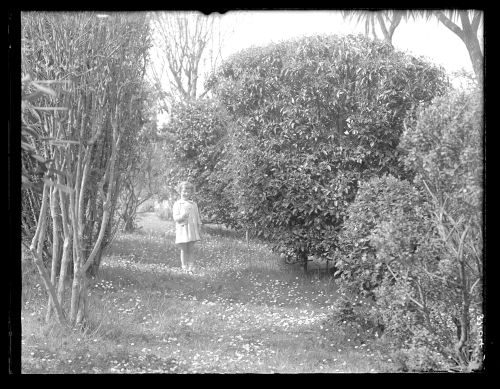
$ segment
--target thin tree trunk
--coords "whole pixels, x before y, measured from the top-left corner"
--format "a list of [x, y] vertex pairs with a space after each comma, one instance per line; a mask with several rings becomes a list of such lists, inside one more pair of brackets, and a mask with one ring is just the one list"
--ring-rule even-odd
[[[90, 163], [90, 153], [89, 149], [83, 150], [80, 144], [78, 159], [77, 172], [74, 188], [75, 188], [70, 197], [70, 215], [73, 227], [73, 242], [74, 250], [73, 265], [73, 278], [70, 313], [70, 320], [72, 324], [76, 324], [78, 319], [77, 316], [79, 311], [82, 282], [82, 277], [81, 270], [84, 260], [84, 255], [82, 246], [83, 238], [83, 199], [88, 172], [88, 166]], [[83, 125], [81, 128], [80, 138], [83, 139]]]
[[[85, 318], [86, 290], [87, 282], [86, 284], [87, 269], [92, 265], [95, 258], [100, 249], [108, 223], [110, 215], [111, 203], [111, 199], [114, 189], [114, 177], [115, 163], [117, 155], [117, 147], [121, 137], [117, 135], [116, 123], [113, 129], [113, 136], [112, 151], [109, 164], [103, 180], [103, 187], [107, 180], [108, 184], [106, 197], [103, 201], [103, 213], [99, 235], [89, 256], [84, 260], [81, 250], [77, 245], [77, 261], [74, 260], [74, 271], [70, 315], [70, 319], [73, 324], [81, 324]], [[80, 205], [82, 203], [71, 197], [73, 200], [70, 206], [74, 229], [78, 226], [81, 226], [82, 221], [80, 220], [83, 216]], [[81, 231], [77, 234], [73, 234], [75, 245], [81, 244]], [[81, 179], [85, 181], [85, 176], [89, 171], [85, 165]], [[79, 196], [83, 196], [84, 182], [79, 187], [80, 191]], [[86, 162], [91, 160], [85, 157]]]
[[[59, 263], [59, 221], [57, 213], [57, 207], [58, 203], [57, 194], [58, 190], [54, 185], [51, 190], [50, 199], [50, 206], [52, 222], [52, 236], [53, 234], [52, 243], [52, 254], [51, 277], [51, 281], [52, 285], [56, 285], [57, 270]], [[53, 307], [53, 299], [49, 296], [46, 318], [47, 324], [50, 320]]]
[[81, 288], [81, 282], [79, 274], [79, 265], [78, 261], [73, 261], [73, 279], [71, 293], [70, 319], [72, 325], [76, 324], [77, 315], [80, 302]]
[[103, 204], [103, 214], [100, 229], [99, 235], [95, 244], [92, 251], [80, 270], [84, 275], [88, 269], [93, 262], [101, 246], [111, 213], [111, 200], [114, 190], [114, 181], [115, 165], [117, 154], [117, 148], [121, 137], [116, 135], [117, 130], [114, 128], [114, 142], [112, 147], [112, 151], [109, 168], [108, 187], [106, 198]]
[[72, 230], [71, 225], [68, 219], [68, 205], [65, 198], [65, 195], [61, 190], [59, 194], [62, 223], [64, 237], [63, 250], [60, 269], [58, 289], [57, 294], [59, 301], [63, 302], [63, 296], [67, 274], [68, 267], [71, 257], [70, 252], [72, 236]]
[[[80, 291], [79, 267], [80, 267], [82, 255], [81, 247], [81, 231], [79, 231], [79, 224], [77, 220], [77, 202], [75, 198], [78, 186], [78, 183], [75, 183], [75, 190], [73, 190], [70, 196], [70, 202], [69, 207], [71, 223], [72, 223], [73, 237], [73, 280], [71, 293], [70, 316], [70, 323], [75, 324], [78, 307]], [[77, 178], [79, 178], [79, 174], [77, 174]]]
[[52, 299], [55, 308], [59, 323], [64, 324], [65, 322], [64, 314], [57, 298], [55, 289], [51, 281], [42, 259], [42, 254], [46, 231], [46, 221], [47, 201], [49, 189], [47, 182], [44, 186], [42, 197], [42, 203], [35, 236], [32, 241], [30, 249], [34, 256], [34, 262], [39, 272], [45, 287], [49, 295]]
[[467, 282], [464, 262], [462, 259], [460, 268], [462, 283], [462, 310], [460, 318], [460, 338], [458, 342], [455, 347], [456, 352], [458, 357], [464, 366], [467, 366], [469, 362], [469, 358], [465, 349], [466, 344], [469, 338], [469, 310], [470, 302], [468, 293], [467, 288]]
[[87, 277], [83, 276], [80, 283], [80, 289], [79, 304], [78, 311], [76, 319], [76, 323], [81, 324], [83, 323], [87, 316]]

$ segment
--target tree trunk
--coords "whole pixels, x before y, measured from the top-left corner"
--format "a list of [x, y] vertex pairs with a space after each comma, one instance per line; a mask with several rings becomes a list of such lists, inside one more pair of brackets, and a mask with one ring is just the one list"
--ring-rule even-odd
[[69, 211], [73, 234], [72, 233], [73, 241], [73, 280], [71, 292], [70, 313], [70, 321], [72, 325], [75, 324], [78, 310], [80, 291], [80, 282], [81, 276], [79, 270], [81, 266], [82, 257], [81, 238], [82, 232], [80, 228], [81, 224], [77, 219], [79, 214], [77, 207], [78, 203], [80, 172], [80, 167], [78, 167], [74, 188], [70, 196]]
[[307, 273], [308, 269], [308, 256], [307, 252], [300, 252], [299, 257], [301, 262], [303, 266], [303, 269], [304, 273]]
[[83, 324], [87, 316], [87, 279], [84, 272], [84, 274], [81, 279], [80, 288], [80, 293], [79, 298], [78, 311], [76, 319], [76, 323], [81, 325], [82, 324]]
[[[56, 285], [56, 279], [59, 262], [60, 259], [59, 254], [59, 221], [57, 213], [57, 195], [58, 189], [54, 186], [51, 191], [50, 198], [50, 206], [52, 222], [52, 237], [52, 256], [51, 277], [51, 281], [52, 285]], [[53, 299], [49, 296], [46, 318], [47, 324], [50, 320], [53, 307]]]
[[472, 63], [473, 69], [479, 81], [480, 85], [482, 85], [483, 79], [483, 56], [477, 36], [479, 16], [477, 14], [474, 18], [477, 22], [471, 23], [468, 16], [468, 11], [459, 11], [462, 28], [461, 28], [456, 24], [442, 12], [437, 12], [436, 15], [439, 21], [462, 40], [466, 46]]
[[469, 319], [469, 313], [470, 301], [468, 292], [467, 287], [467, 277], [465, 269], [465, 264], [463, 260], [461, 260], [460, 269], [460, 273], [462, 284], [462, 310], [460, 318], [460, 338], [455, 347], [457, 355], [464, 367], [467, 367], [469, 363], [469, 359], [468, 350], [466, 350], [466, 346], [469, 339], [469, 328], [470, 324]]
[[467, 48], [472, 64], [474, 72], [478, 80], [479, 85], [482, 86], [483, 84], [483, 55], [478, 39], [474, 35], [470, 37], [466, 37], [465, 44]]
[[80, 303], [81, 289], [81, 276], [78, 268], [78, 264], [74, 262], [74, 274], [73, 278], [71, 294], [70, 317], [70, 321], [72, 325], [76, 324], [77, 320], [77, 316], [79, 308]]
[[42, 255], [43, 248], [46, 232], [46, 221], [47, 201], [49, 189], [49, 185], [45, 183], [42, 196], [42, 203], [39, 217], [37, 225], [37, 230], [31, 244], [30, 249], [34, 257], [34, 263], [38, 270], [47, 291], [53, 303], [58, 319], [59, 323], [64, 324], [65, 320], [64, 314], [57, 298], [54, 286], [51, 282], [50, 277], [43, 262]]
[[59, 301], [63, 302], [63, 296], [65, 287], [65, 283], [68, 276], [67, 272], [68, 268], [71, 258], [71, 253], [72, 231], [71, 224], [68, 220], [68, 204], [66, 200], [66, 194], [60, 191], [59, 196], [62, 221], [63, 232], [64, 236], [63, 249], [60, 269], [58, 289], [57, 294]]

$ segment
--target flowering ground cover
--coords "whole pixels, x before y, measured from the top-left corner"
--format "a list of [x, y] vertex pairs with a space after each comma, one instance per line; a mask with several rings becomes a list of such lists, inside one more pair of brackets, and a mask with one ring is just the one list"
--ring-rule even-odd
[[154, 213], [140, 214], [139, 224], [141, 228], [132, 234], [122, 234], [117, 237], [103, 259], [100, 271], [90, 288], [89, 320], [85, 332], [64, 330], [56, 324], [45, 324], [46, 296], [33, 269], [23, 270], [22, 345], [22, 373], [301, 373], [384, 372], [394, 370], [393, 362], [386, 356], [383, 343], [377, 339], [370, 339], [355, 329], [347, 332], [331, 323], [332, 304], [336, 297], [334, 279], [318, 272], [304, 274], [293, 267], [286, 265], [263, 244], [245, 239], [225, 229], [207, 228], [203, 243], [198, 245], [196, 259], [197, 270], [193, 273], [181, 272], [179, 255], [174, 243], [173, 222], [160, 220]]

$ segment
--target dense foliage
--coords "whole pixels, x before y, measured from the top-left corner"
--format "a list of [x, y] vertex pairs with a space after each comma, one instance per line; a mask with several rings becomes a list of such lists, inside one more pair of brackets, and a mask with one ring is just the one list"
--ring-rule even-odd
[[[54, 151], [50, 149], [48, 139], [52, 146], [57, 145], [51, 137], [68, 138], [72, 141], [83, 139], [95, 142], [91, 145], [89, 177], [84, 195], [86, 220], [84, 224], [84, 251], [88, 250], [97, 235], [103, 210], [103, 204], [98, 193], [98, 184], [103, 177], [111, 152], [112, 133], [111, 122], [116, 111], [115, 102], [119, 105], [118, 123], [122, 133], [115, 177], [117, 193], [121, 182], [127, 174], [131, 162], [137, 155], [136, 139], [145, 120], [143, 116], [146, 94], [142, 83], [146, 65], [148, 29], [143, 16], [135, 15], [115, 15], [112, 23], [96, 18], [94, 14], [71, 14], [25, 13], [22, 20], [22, 72], [28, 78], [34, 81], [31, 85], [27, 85], [24, 92], [27, 97], [42, 86], [53, 88], [53, 95], [39, 94], [23, 104], [23, 127], [31, 131], [27, 142], [47, 159], [53, 158]], [[36, 223], [34, 215], [38, 215], [41, 192], [41, 187], [26, 186], [23, 192], [23, 233], [26, 240], [31, 240]], [[30, 160], [23, 154], [23, 170], [33, 172], [26, 175], [34, 183], [41, 182], [40, 167], [30, 168]], [[66, 167], [77, 169], [76, 155], [74, 160]], [[59, 139], [58, 147], [72, 145]], [[113, 214], [118, 196], [114, 196], [112, 208]], [[42, 105], [42, 111], [32, 107]], [[97, 133], [99, 142], [93, 139]], [[51, 45], [57, 45], [59, 49], [54, 49]]]
[[164, 177], [170, 187], [176, 188], [179, 182], [185, 180], [191, 180], [197, 188], [196, 198], [204, 219], [230, 224], [229, 219], [229, 211], [232, 204], [225, 199], [224, 186], [220, 178], [219, 170], [225, 154], [224, 140], [227, 132], [228, 121], [224, 111], [215, 100], [205, 99], [182, 101], [174, 104], [171, 110], [172, 114], [169, 123], [161, 130], [165, 140], [163, 150], [163, 163], [166, 168]]
[[398, 144], [405, 116], [418, 104], [428, 101], [442, 92], [446, 83], [442, 70], [424, 61], [394, 50], [391, 46], [359, 36], [320, 36], [244, 50], [229, 58], [209, 80], [208, 84], [229, 113], [232, 123], [228, 131], [229, 145], [225, 167], [229, 181], [225, 188], [235, 203], [235, 217], [247, 228], [273, 243], [278, 249], [303, 258], [310, 253], [327, 259], [336, 245], [336, 236], [345, 218], [348, 204], [353, 201], [360, 180], [387, 173], [403, 177], [407, 174], [399, 158]]
[[[47, 319], [54, 308], [61, 323], [69, 317], [71, 323], [82, 323], [86, 316], [86, 272], [97, 272], [103, 250], [110, 241], [114, 228], [118, 224], [116, 211], [121, 186], [137, 156], [139, 131], [148, 119], [143, 114], [148, 92], [143, 86], [149, 47], [149, 26], [146, 14], [126, 14], [116, 13], [102, 19], [94, 13], [61, 13], [27, 12], [22, 15], [21, 67], [24, 81], [22, 115], [23, 133], [28, 133], [22, 140], [40, 157], [37, 161], [46, 168], [33, 169], [33, 152], [23, 156], [23, 171], [26, 185], [22, 191], [23, 229], [25, 241], [31, 241], [30, 249], [45, 286], [50, 296]], [[69, 316], [63, 313], [64, 291], [69, 270], [74, 271]], [[46, 262], [52, 262], [49, 271], [41, 261], [43, 246], [52, 248], [50, 256], [46, 249]]]
[[[353, 312], [356, 306], [358, 314], [370, 318], [371, 323], [382, 323], [388, 338], [399, 351], [396, 356], [403, 369], [429, 369], [438, 370], [458, 364], [463, 368], [475, 368], [481, 361], [482, 323], [482, 241], [481, 218], [482, 171], [481, 160], [482, 109], [480, 93], [451, 92], [437, 99], [429, 106], [418, 109], [415, 119], [410, 120], [400, 145], [405, 155], [405, 163], [417, 174], [412, 182], [400, 180], [390, 176], [372, 179], [361, 184], [355, 200], [349, 207], [349, 216], [339, 237], [338, 267], [341, 272], [340, 289], [344, 295], [344, 301], [339, 303], [345, 312]], [[371, 304], [363, 305], [351, 296], [369, 297]]]

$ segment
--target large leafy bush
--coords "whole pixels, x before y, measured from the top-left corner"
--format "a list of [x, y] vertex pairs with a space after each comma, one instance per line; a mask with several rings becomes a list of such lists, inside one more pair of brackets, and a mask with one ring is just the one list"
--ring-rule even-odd
[[[481, 176], [481, 107], [480, 93], [452, 92], [444, 96], [436, 98], [430, 106], [418, 110], [414, 120], [410, 120], [402, 138], [401, 146], [406, 156], [405, 162], [416, 174], [413, 183], [391, 177], [376, 178], [362, 183], [355, 199], [348, 209], [349, 216], [339, 237], [338, 267], [341, 272], [340, 289], [344, 297], [342, 309], [357, 313], [369, 318], [372, 323], [382, 323], [390, 340], [399, 351], [397, 356], [404, 369], [444, 369], [456, 364], [469, 369], [476, 367], [481, 360], [482, 324], [481, 293], [482, 285]], [[371, 304], [360, 306], [352, 296], [370, 297]]]
[[229, 59], [209, 78], [208, 85], [226, 108], [233, 124], [229, 132], [231, 152], [227, 153], [226, 169], [230, 184], [225, 187], [236, 204], [235, 214], [244, 226], [272, 242], [278, 248], [304, 258], [308, 253], [329, 259], [336, 244], [336, 235], [346, 215], [347, 206], [353, 200], [360, 180], [385, 173], [403, 176], [407, 174], [400, 161], [397, 147], [403, 128], [403, 118], [419, 103], [428, 101], [442, 92], [445, 84], [444, 71], [424, 61], [394, 50], [390, 45], [369, 40], [361, 36], [319, 36], [244, 50]]
[[442, 261], [441, 266], [447, 278], [455, 280], [457, 298], [454, 305], [456, 311], [453, 318], [458, 338], [454, 345], [455, 357], [463, 368], [473, 368], [482, 362], [482, 344], [483, 234], [482, 228], [483, 214], [483, 107], [481, 89], [470, 91], [452, 91], [446, 95], [436, 99], [430, 107], [420, 110], [414, 120], [410, 122], [403, 136], [401, 147], [407, 151], [406, 164], [417, 173], [415, 182], [424, 187], [432, 205], [432, 219], [448, 255]]
[[[440, 266], [447, 253], [432, 222], [432, 209], [423, 191], [416, 188], [409, 182], [390, 176], [380, 178], [375, 178], [361, 184], [354, 202], [349, 208], [349, 218], [345, 223], [339, 238], [340, 253], [337, 265], [340, 272], [339, 287], [346, 305], [369, 321], [383, 326], [385, 333], [398, 349], [412, 349], [414, 357], [417, 349], [433, 354], [431, 360], [444, 362], [451, 352], [442, 345], [451, 344], [456, 330], [450, 319], [454, 311], [454, 304], [457, 300], [451, 281], [446, 279], [447, 274]], [[362, 305], [353, 296], [368, 297], [371, 304]], [[434, 362], [420, 368], [434, 368], [438, 365]]]

